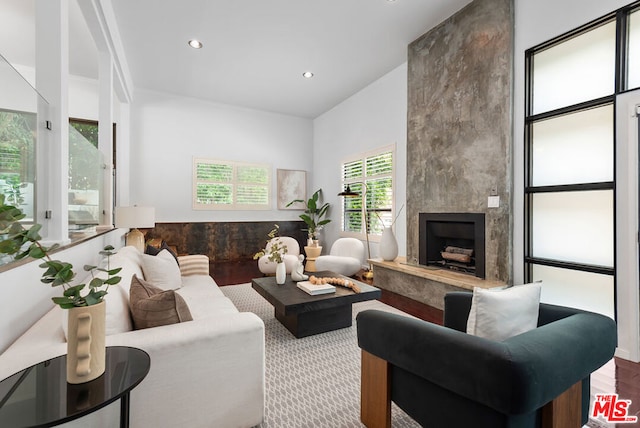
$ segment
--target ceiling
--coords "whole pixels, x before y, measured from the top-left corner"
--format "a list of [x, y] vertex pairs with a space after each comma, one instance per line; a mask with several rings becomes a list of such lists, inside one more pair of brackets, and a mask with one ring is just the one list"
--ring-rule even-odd
[[[111, 0], [133, 82], [135, 87], [302, 117], [315, 118], [406, 61], [408, 44], [466, 5], [470, 0], [258, 0]], [[33, 0], [0, 0], [0, 54], [25, 65], [36, 56], [28, 48], [33, 45]], [[76, 0], [70, 2], [70, 68], [72, 73], [92, 78], [97, 77], [97, 54], [77, 6]], [[197, 51], [186, 44], [193, 38], [201, 40], [205, 46]], [[16, 34], [24, 34], [27, 42], [15, 47]], [[310, 80], [301, 76], [306, 70], [315, 74]]]

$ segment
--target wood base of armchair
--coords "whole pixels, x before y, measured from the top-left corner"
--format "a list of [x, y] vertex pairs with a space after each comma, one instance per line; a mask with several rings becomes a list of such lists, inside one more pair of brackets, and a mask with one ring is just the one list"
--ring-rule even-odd
[[545, 405], [542, 409], [542, 428], [580, 428], [582, 425], [581, 421], [582, 397], [582, 382], [579, 381], [553, 400]]
[[[391, 389], [390, 366], [388, 362], [363, 350], [361, 354], [361, 408], [360, 417], [363, 424], [368, 428], [391, 428]], [[542, 428], [581, 428], [581, 407], [582, 383], [578, 382], [542, 408]]]
[[361, 374], [361, 412], [360, 417], [363, 424], [368, 428], [391, 428], [391, 393], [390, 368], [388, 362], [367, 352], [362, 349]]

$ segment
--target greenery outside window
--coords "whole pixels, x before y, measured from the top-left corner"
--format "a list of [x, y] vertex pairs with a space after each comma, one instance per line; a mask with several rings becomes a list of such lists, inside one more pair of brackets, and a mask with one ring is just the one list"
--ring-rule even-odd
[[212, 159], [194, 158], [193, 171], [193, 208], [199, 210], [267, 210], [271, 208], [271, 169], [269, 165], [238, 162]]
[[6, 202], [22, 209], [26, 216], [25, 221], [34, 222], [35, 204], [35, 184], [37, 115], [33, 113], [4, 110], [0, 112], [0, 192], [6, 196]]
[[[365, 194], [366, 204], [366, 213], [369, 231], [370, 235], [381, 235], [385, 225], [390, 225], [393, 220], [393, 213], [394, 157], [395, 150], [393, 146], [388, 146], [378, 150], [354, 156], [342, 163], [342, 183], [343, 189], [349, 186], [351, 190], [360, 194]], [[342, 211], [342, 234], [364, 237], [364, 224], [362, 218], [362, 198], [354, 198], [344, 197]]]
[[69, 228], [70, 232], [82, 230], [102, 223], [104, 182], [103, 178], [104, 166], [104, 157], [98, 149], [98, 122], [78, 119], [70, 119], [69, 134], [69, 157], [68, 186]]

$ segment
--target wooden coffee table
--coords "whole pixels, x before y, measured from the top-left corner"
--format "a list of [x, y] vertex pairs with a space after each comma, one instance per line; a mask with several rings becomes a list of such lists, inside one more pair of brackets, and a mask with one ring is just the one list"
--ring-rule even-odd
[[381, 291], [377, 288], [330, 271], [314, 272], [315, 277], [339, 277], [349, 279], [360, 287], [361, 293], [356, 293], [347, 288], [336, 286], [336, 293], [317, 295], [309, 295], [304, 291], [297, 288], [296, 284], [288, 274], [285, 284], [277, 285], [274, 277], [265, 277], [252, 279], [252, 287], [274, 307], [275, 316], [295, 337], [299, 338], [352, 326], [352, 304], [358, 302], [377, 299], [381, 297]]

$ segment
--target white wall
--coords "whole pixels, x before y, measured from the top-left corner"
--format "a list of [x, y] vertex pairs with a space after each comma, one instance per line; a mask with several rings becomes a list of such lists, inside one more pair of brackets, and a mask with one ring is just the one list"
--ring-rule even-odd
[[[131, 190], [130, 203], [142, 206], [155, 206], [157, 222], [204, 222], [296, 220], [301, 211], [277, 210], [276, 199], [276, 169], [307, 170], [309, 182], [312, 172], [312, 121], [307, 119], [220, 104], [162, 93], [141, 90], [136, 91], [130, 112], [131, 124]], [[272, 211], [205, 211], [192, 209], [192, 167], [193, 157], [214, 158], [223, 160], [267, 163], [272, 166]]]
[[[99, 84], [98, 80], [74, 75], [69, 75], [68, 99], [69, 117], [74, 118], [98, 121], [99, 107]], [[11, 93], [6, 100], [3, 97], [3, 108], [9, 108], [26, 111], [36, 111], [29, 104], [30, 98], [25, 99], [24, 91], [16, 94], [15, 92]], [[35, 86], [35, 70], [33, 67], [14, 64], [14, 67], [31, 86]], [[123, 105], [114, 93], [114, 114], [116, 123], [120, 123]], [[24, 88], [14, 85], [7, 85], [6, 90], [19, 91]], [[18, 104], [5, 103], [7, 100], [18, 103]], [[4, 85], [5, 81], [3, 74], [2, 79]]]
[[[526, 50], [585, 24], [632, 2], [628, 0], [609, 0], [605, 2], [598, 0], [564, 0], [560, 2], [553, 0], [539, 0], [534, 2], [529, 0], [515, 0], [515, 28], [514, 83], [514, 209], [513, 217], [514, 221], [514, 280], [520, 284], [524, 278], [523, 264], [524, 212], [524, 141], [525, 89], [524, 82], [525, 72], [524, 63]], [[617, 286], [618, 318], [637, 319], [638, 305], [635, 306], [636, 315], [620, 312], [620, 303], [634, 295], [633, 290], [639, 285], [635, 283], [623, 284], [619, 281]], [[628, 337], [627, 328], [623, 323], [619, 323], [619, 355], [622, 348], [632, 346], [637, 348], [637, 344], [622, 344], [620, 338]], [[636, 231], [618, 230], [618, 236], [625, 236]], [[622, 352], [629, 354], [627, 350]]]
[[[313, 169], [313, 189], [323, 188], [324, 201], [331, 203], [330, 217], [334, 220], [323, 230], [321, 239], [327, 248], [339, 237], [342, 199], [336, 195], [341, 191], [341, 164], [348, 156], [394, 144], [396, 145], [395, 169], [395, 206], [396, 212], [406, 203], [406, 160], [407, 110], [407, 65], [406, 62], [314, 120]], [[404, 207], [394, 227], [399, 246], [399, 255], [406, 255], [406, 226], [405, 211]], [[378, 243], [371, 243], [371, 257], [378, 257]]]
[[15, 64], [11, 65], [0, 58], [0, 91], [2, 94], [1, 107], [4, 109], [10, 109], [19, 111], [36, 113], [38, 105], [38, 95], [34, 88], [35, 77], [33, 72], [29, 73], [33, 68], [29, 69]]
[[620, 95], [616, 101], [616, 122], [617, 142], [616, 165], [616, 226], [619, 232], [616, 242], [616, 278], [618, 292], [617, 307], [617, 319], [619, 327], [618, 346], [618, 356], [636, 362], [640, 361], [640, 348], [639, 269], [638, 262], [639, 252], [637, 236], [634, 232], [638, 227], [638, 158], [638, 124], [637, 107], [640, 103], [640, 89]]
[[[0, 282], [5, 298], [0, 301], [0, 354], [16, 339], [53, 306], [50, 297], [61, 295], [60, 287], [52, 288], [39, 282], [43, 271], [38, 266], [42, 261], [33, 261], [27, 264], [9, 270], [0, 274]], [[121, 230], [116, 230], [100, 237], [75, 246], [55, 254], [54, 258], [72, 263], [79, 277], [84, 277], [83, 266], [87, 264], [96, 264], [100, 259], [98, 252], [106, 245], [112, 245], [117, 248], [121, 247], [124, 243], [123, 235], [125, 231]], [[98, 81], [76, 76], [69, 76], [69, 117], [93, 120], [98, 120]], [[34, 80], [35, 72], [33, 67], [18, 66], [19, 71], [30, 81]], [[115, 109], [116, 115], [119, 111], [119, 104]], [[14, 299], [19, 299], [19, 305]]]
[[98, 121], [99, 95], [99, 81], [77, 76], [69, 76], [69, 117], [74, 118]]
[[[4, 297], [0, 302], [0, 353], [54, 305], [49, 298], [61, 294], [61, 288], [52, 288], [39, 282], [43, 271], [38, 266], [42, 261], [33, 261], [24, 265], [0, 273], [0, 283]], [[106, 244], [118, 248], [124, 245], [123, 230], [115, 230], [90, 241], [76, 245], [55, 254], [54, 258], [72, 263], [80, 279], [84, 277], [83, 265], [97, 264], [101, 258], [98, 253]], [[98, 81], [83, 77], [69, 76], [69, 117], [98, 120]], [[26, 80], [33, 84], [35, 83], [35, 69], [31, 67], [17, 65], [16, 67]], [[117, 122], [122, 108], [116, 100], [114, 110]], [[124, 180], [125, 187], [119, 189], [119, 193], [129, 193]]]
[[[53, 307], [50, 297], [61, 295], [61, 287], [53, 288], [39, 281], [44, 270], [39, 268], [40, 260], [35, 260], [23, 265], [0, 273], [0, 281], [3, 297], [0, 301], [0, 354], [4, 351], [7, 347], [45, 313]], [[124, 245], [123, 230], [115, 230], [99, 237], [53, 254], [51, 258], [61, 260], [72, 264], [79, 280], [85, 278], [83, 266], [87, 264], [97, 264], [103, 258], [97, 254], [108, 244], [118, 248]]]

